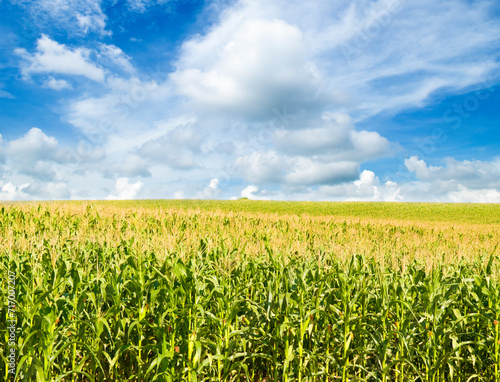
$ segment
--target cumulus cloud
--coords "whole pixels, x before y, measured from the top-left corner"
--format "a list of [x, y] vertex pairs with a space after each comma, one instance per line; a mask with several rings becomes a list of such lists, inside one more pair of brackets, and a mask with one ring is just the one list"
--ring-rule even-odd
[[66, 184], [54, 182], [37, 182], [16, 184], [0, 179], [0, 200], [14, 201], [15, 200], [55, 200], [68, 199], [71, 197], [71, 193], [68, 189]]
[[212, 178], [208, 186], [204, 188], [201, 192], [196, 195], [197, 198], [206, 199], [214, 199], [219, 195], [221, 191], [219, 187], [219, 180], [216, 178]]
[[500, 191], [497, 189], [489, 189], [471, 190], [461, 185], [460, 184], [457, 191], [452, 191], [448, 193], [449, 201], [453, 202], [468, 203], [466, 202], [483, 203], [500, 203]]
[[388, 181], [383, 185], [373, 171], [365, 170], [360, 174], [359, 179], [351, 182], [333, 186], [323, 186], [319, 188], [317, 194], [320, 198], [348, 200], [394, 201], [401, 201], [405, 198], [401, 194], [401, 190], [395, 182]]
[[431, 0], [416, 3], [393, 0], [334, 2], [327, 0], [311, 2], [280, 0], [274, 1], [255, 0], [237, 2], [220, 15], [220, 20], [205, 34], [196, 36], [183, 44], [177, 71], [171, 76], [181, 94], [185, 95], [198, 110], [225, 113], [246, 117], [263, 116], [277, 105], [288, 105], [290, 109], [335, 106], [354, 113], [358, 120], [382, 112], [393, 112], [408, 107], [424, 105], [432, 94], [440, 89], [458, 91], [482, 82], [489, 76], [498, 72], [499, 66], [493, 55], [499, 44], [500, 27], [489, 22], [490, 1], [481, 1], [472, 3], [447, 0], [437, 3]]
[[82, 76], [101, 83], [105, 78], [105, 71], [90, 60], [90, 50], [85, 48], [70, 48], [51, 39], [47, 35], [43, 35], [38, 39], [35, 53], [29, 53], [25, 48], [18, 48], [14, 51], [23, 59], [21, 66], [22, 73], [25, 78], [29, 78], [33, 74], [57, 73], [61, 74]]
[[284, 177], [285, 184], [297, 186], [327, 184], [334, 184], [343, 181], [355, 178], [359, 169], [359, 165], [354, 162], [344, 161], [329, 163], [323, 163], [307, 158], [298, 158]]
[[341, 152], [345, 152], [346, 148], [354, 149], [353, 136], [356, 132], [349, 116], [345, 114], [335, 114], [329, 113], [323, 115], [323, 117], [319, 122], [313, 121], [305, 121], [311, 126], [301, 126], [293, 130], [287, 129], [277, 130], [274, 136], [274, 141], [277, 147], [282, 151], [288, 154], [294, 155], [320, 155], [328, 153], [330, 154], [334, 151]]
[[500, 158], [491, 162], [477, 161], [458, 161], [453, 158], [444, 158], [444, 166], [431, 166], [417, 156], [413, 156], [405, 160], [405, 165], [409, 171], [414, 173], [419, 180], [425, 181], [438, 182], [444, 184], [460, 184], [472, 188], [500, 188]]
[[26, 134], [19, 138], [8, 142], [4, 151], [11, 165], [16, 172], [34, 177], [40, 179], [53, 179], [56, 175], [53, 163], [59, 161], [58, 155], [59, 151], [58, 142], [54, 137], [50, 137], [46, 135], [38, 128], [32, 128]]
[[360, 162], [390, 154], [393, 149], [389, 141], [376, 132], [361, 131], [357, 131], [351, 121], [351, 119], [348, 115], [340, 113], [324, 113], [319, 123], [311, 120], [312, 126], [302, 126], [293, 130], [277, 130], [274, 136], [274, 141], [278, 149], [285, 153], [292, 155], [325, 156], [332, 160], [339, 160], [343, 161], [350, 160]]
[[409, 170], [416, 173], [417, 180], [398, 183], [389, 180], [382, 183], [374, 172], [369, 170], [363, 170], [356, 180], [343, 182], [333, 185], [323, 185], [317, 188], [309, 187], [290, 193], [277, 190], [273, 191], [263, 190], [253, 184], [246, 187], [240, 195], [252, 199], [265, 199], [322, 200], [382, 201], [433, 202], [453, 202], [496, 203], [500, 202], [500, 178], [497, 173], [499, 169], [499, 159], [491, 162], [473, 161], [458, 161], [449, 157], [443, 166], [430, 166], [424, 161], [416, 157], [406, 159], [406, 164]]
[[260, 184], [277, 184], [295, 186], [307, 185], [330, 184], [337, 183], [356, 178], [358, 173], [359, 164], [355, 162], [344, 161], [332, 162], [325, 162], [312, 158], [282, 155], [274, 151], [256, 152], [237, 158], [236, 164], [244, 179], [250, 182]]
[[[489, 2], [479, 2], [474, 5], [448, 1], [438, 4], [426, 0], [423, 4], [409, 4], [394, 0], [339, 2], [321, 0], [313, 4], [296, 1], [268, 2], [256, 0], [238, 2], [228, 8], [205, 34], [195, 36], [183, 44], [176, 71], [169, 78], [197, 113], [215, 115], [222, 119], [239, 118], [247, 123], [246, 130], [258, 135], [263, 127], [254, 120], [270, 118], [273, 108], [285, 106], [295, 114], [295, 121], [271, 132], [268, 140], [236, 158], [234, 162], [234, 174], [258, 187], [265, 185], [281, 186], [295, 192], [305, 187], [348, 185], [357, 188], [356, 179], [362, 182], [359, 193], [390, 188], [389, 194], [381, 193], [380, 198], [398, 199], [400, 195], [392, 182], [365, 187], [366, 175], [361, 181], [359, 170], [362, 163], [392, 154], [398, 146], [375, 131], [358, 131], [347, 114], [359, 120], [381, 112], [393, 112], [409, 107], [424, 105], [432, 94], [441, 89], [451, 89], [456, 92], [478, 83], [499, 68], [489, 53], [499, 40], [485, 28], [471, 28], [488, 19]], [[464, 37], [443, 27], [444, 19], [467, 35], [467, 44], [460, 43]], [[236, 142], [235, 147], [242, 146], [242, 142]]]
[[[114, 192], [106, 191], [104, 197], [133, 198], [138, 196], [215, 197], [240, 194], [250, 198], [276, 198], [382, 200], [426, 200], [435, 195], [434, 200], [495, 200], [500, 185], [492, 179], [499, 179], [498, 162], [460, 161], [448, 159], [438, 166], [431, 166], [416, 157], [406, 159], [406, 166], [418, 179], [402, 184], [379, 179], [373, 171], [361, 170], [366, 162], [393, 154], [397, 145], [378, 132], [356, 129], [357, 121], [379, 113], [393, 113], [405, 108], [424, 105], [436, 91], [457, 93], [478, 85], [483, 79], [498, 73], [499, 65], [492, 54], [499, 45], [500, 27], [488, 19], [489, 1], [466, 2], [425, 0], [415, 3], [396, 0], [352, 1], [245, 0], [224, 3], [225, 11], [199, 35], [191, 36], [182, 45], [172, 74], [157, 73], [152, 77], [136, 68], [127, 54], [117, 46], [96, 43], [92, 49], [61, 44], [42, 34], [34, 51], [16, 50], [21, 59], [21, 71], [26, 79], [43, 73], [44, 86], [57, 90], [71, 87], [65, 76], [77, 76], [89, 79], [89, 92], [64, 103], [67, 112], [62, 118], [77, 128], [93, 145], [102, 146], [102, 152], [92, 150], [92, 163], [79, 163], [74, 170], [67, 169], [63, 151], [55, 139], [36, 129], [19, 138], [1, 145], [0, 160], [8, 173], [31, 178], [29, 183], [4, 179], [5, 195], [75, 195], [74, 189], [62, 181], [70, 176], [93, 176], [98, 185], [117, 178]], [[105, 17], [98, 1], [90, 0], [81, 2], [45, 0], [38, 2], [16, 0], [52, 20], [60, 20], [64, 29], [72, 19], [72, 33], [106, 33]], [[159, 1], [147, 0], [130, 1], [127, 6], [137, 12], [144, 12]], [[228, 185], [218, 173], [231, 162], [234, 170]], [[284, 107], [293, 115], [284, 122], [274, 111]], [[266, 138], [260, 139], [268, 121], [276, 122]], [[148, 186], [129, 180], [148, 176]]]
[[273, 139], [276, 149], [265, 151], [255, 151], [237, 158], [236, 166], [246, 180], [257, 185], [267, 183], [279, 184], [296, 187], [303, 186], [331, 185], [355, 180], [358, 176], [361, 163], [374, 158], [390, 155], [392, 150], [390, 142], [375, 132], [361, 131], [356, 131], [349, 117], [345, 114], [333, 113], [325, 113], [319, 123], [313, 121], [312, 125], [293, 129], [284, 129], [276, 130]]
[[402, 186], [402, 192], [408, 195], [411, 200], [439, 201], [466, 202], [499, 202], [498, 198], [500, 187], [500, 159], [496, 159], [492, 161], [458, 161], [453, 158], [447, 158], [443, 160], [444, 164], [440, 166], [432, 166], [416, 156], [405, 159], [405, 165], [409, 171], [415, 174], [417, 181], [409, 182]]
[[96, 149], [86, 152], [81, 149], [68, 146], [61, 146], [55, 137], [46, 135], [40, 128], [31, 128], [28, 132], [18, 138], [3, 142], [0, 138], [0, 161], [4, 174], [19, 180], [23, 178], [30, 187], [23, 191], [44, 198], [50, 198], [63, 195], [69, 195], [67, 191], [62, 191], [62, 184], [67, 182], [72, 177], [78, 174], [82, 175], [94, 163], [102, 161], [102, 154]]
[[188, 97], [192, 104], [198, 111], [214, 113], [228, 113], [232, 115], [248, 117], [268, 117], [273, 107], [284, 105], [296, 109], [312, 105], [315, 101], [315, 94], [320, 77], [312, 62], [308, 62], [307, 43], [300, 29], [280, 19], [271, 19], [249, 18], [241, 20], [236, 17], [230, 17], [205, 36], [199, 36], [185, 43], [182, 48], [183, 52], [178, 64], [178, 70], [170, 75], [180, 93]]
[[0, 136], [0, 162], [3, 162], [2, 171], [0, 175], [0, 200], [23, 200], [34, 199], [38, 200], [67, 199], [71, 196], [66, 183], [60, 179], [62, 174], [61, 169], [68, 164], [65, 149], [60, 147], [56, 139], [45, 134], [39, 128], [32, 128], [25, 134], [17, 139], [4, 142]]
[[6, 182], [0, 179], [0, 200], [7, 201], [17, 200], [21, 200], [25, 199], [27, 195], [24, 193], [24, 189], [29, 186], [29, 184], [25, 184], [18, 186], [15, 185], [10, 182]]
[[[340, 200], [359, 201], [401, 201], [406, 199], [401, 193], [401, 188], [399, 184], [391, 181], [381, 183], [379, 179], [374, 172], [367, 170], [363, 170], [357, 179], [352, 181], [343, 182], [332, 186], [326, 185], [317, 188], [311, 187], [307, 187], [291, 192], [281, 190], [263, 189], [255, 185], [248, 185], [240, 192], [240, 196], [255, 200], [305, 200], [336, 201]], [[236, 196], [231, 199], [237, 199]]]
[[116, 181], [114, 188], [115, 188], [115, 194], [108, 195], [107, 199], [135, 199], [138, 195], [142, 189], [144, 185], [142, 182], [138, 181], [134, 183], [130, 183], [129, 178], [118, 178]]
[[98, 147], [87, 148], [78, 146], [74, 148], [67, 146], [61, 147], [55, 137], [46, 135], [41, 129], [34, 127], [20, 137], [6, 142], [0, 148], [0, 154], [4, 155], [10, 168], [17, 173], [31, 176], [40, 179], [55, 179], [60, 171], [64, 172], [74, 169], [75, 165], [82, 166], [88, 162], [93, 162], [103, 160], [103, 154]]
[[258, 186], [253, 185], [249, 185], [242, 190], [240, 194], [242, 198], [247, 198], [253, 200], [265, 200], [269, 199], [265, 196], [267, 194], [266, 190], [260, 190]]

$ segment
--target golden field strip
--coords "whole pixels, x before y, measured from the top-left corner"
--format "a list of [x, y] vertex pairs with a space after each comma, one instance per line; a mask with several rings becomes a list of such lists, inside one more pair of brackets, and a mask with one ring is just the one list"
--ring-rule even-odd
[[151, 200], [147, 201], [37, 202], [0, 204], [0, 264], [2, 275], [0, 323], [0, 380], [33, 381], [291, 381], [416, 381], [420, 382], [469, 381], [500, 381], [500, 281], [499, 274], [500, 205], [400, 203], [343, 203]]
[[[358, 217], [355, 203], [337, 203], [340, 207], [337, 212], [334, 202], [331, 211], [317, 208], [313, 203], [298, 203], [299, 209], [292, 204], [289, 209], [267, 212], [269, 202], [255, 202], [245, 201], [225, 202], [187, 201], [182, 204], [177, 201], [156, 202], [148, 205], [141, 201], [126, 202], [78, 202], [30, 203], [4, 207], [32, 213], [40, 207], [46, 216], [42, 226], [34, 219], [19, 219], [12, 222], [8, 230], [3, 229], [0, 249], [4, 254], [14, 250], [40, 253], [47, 244], [55, 261], [60, 249], [67, 241], [78, 248], [89, 242], [104, 246], [135, 236], [134, 249], [141, 251], [153, 251], [163, 257], [175, 252], [181, 256], [197, 250], [203, 238], [209, 250], [222, 246], [238, 254], [260, 256], [265, 253], [265, 245], [285, 257], [314, 257], [320, 260], [325, 253], [333, 254], [337, 259], [346, 260], [354, 254], [374, 257], [381, 261], [393, 261], [405, 263], [415, 260], [422, 261], [429, 267], [438, 262], [453, 263], [498, 253], [500, 249], [500, 209], [498, 205], [475, 205], [417, 204], [422, 213], [408, 203], [403, 207], [395, 203], [359, 203], [365, 210]], [[468, 216], [468, 209], [475, 208], [474, 212]], [[409, 209], [413, 215], [403, 213]]]

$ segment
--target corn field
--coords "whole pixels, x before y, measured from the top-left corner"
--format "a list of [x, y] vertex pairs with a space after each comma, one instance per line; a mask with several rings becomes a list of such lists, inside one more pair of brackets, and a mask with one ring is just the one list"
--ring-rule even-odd
[[[492, 206], [493, 223], [439, 221], [439, 209], [432, 218], [412, 221], [383, 218], [289, 213], [209, 210], [162, 206], [130, 206], [118, 203], [72, 203], [5, 204], [0, 211], [2, 285], [0, 322], [2, 358], [0, 379], [22, 381], [421, 381], [500, 381], [500, 297], [498, 244], [500, 236], [496, 206]], [[7, 327], [9, 274], [15, 274], [16, 318], [16, 375], [9, 374], [7, 354], [9, 332]]]

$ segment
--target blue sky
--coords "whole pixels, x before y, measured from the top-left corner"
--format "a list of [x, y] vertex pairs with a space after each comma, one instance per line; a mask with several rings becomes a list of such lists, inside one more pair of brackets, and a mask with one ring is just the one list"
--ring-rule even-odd
[[239, 198], [289, 200], [323, 200], [500, 202], [500, 83], [500, 6], [497, 1], [427, 0], [415, 2], [404, 0], [303, 1], [287, 0], [177, 0], [102, 1], [96, 0], [0, 0], [0, 113], [0, 200], [187, 198]]

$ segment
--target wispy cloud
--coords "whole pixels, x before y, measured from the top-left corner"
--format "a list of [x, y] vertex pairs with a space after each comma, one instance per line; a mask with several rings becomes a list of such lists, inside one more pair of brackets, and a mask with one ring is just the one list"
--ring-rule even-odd
[[43, 32], [49, 32], [55, 29], [63, 30], [70, 34], [86, 34], [90, 32], [94, 32], [103, 35], [111, 35], [110, 31], [106, 29], [106, 25], [107, 17], [101, 8], [102, 0], [11, 0], [11, 2], [25, 9], [28, 14], [31, 21], [37, 29]]
[[11, 94], [3, 89], [2, 90], [2, 86], [0, 83], [0, 98], [5, 98], [14, 99], [15, 97]]

